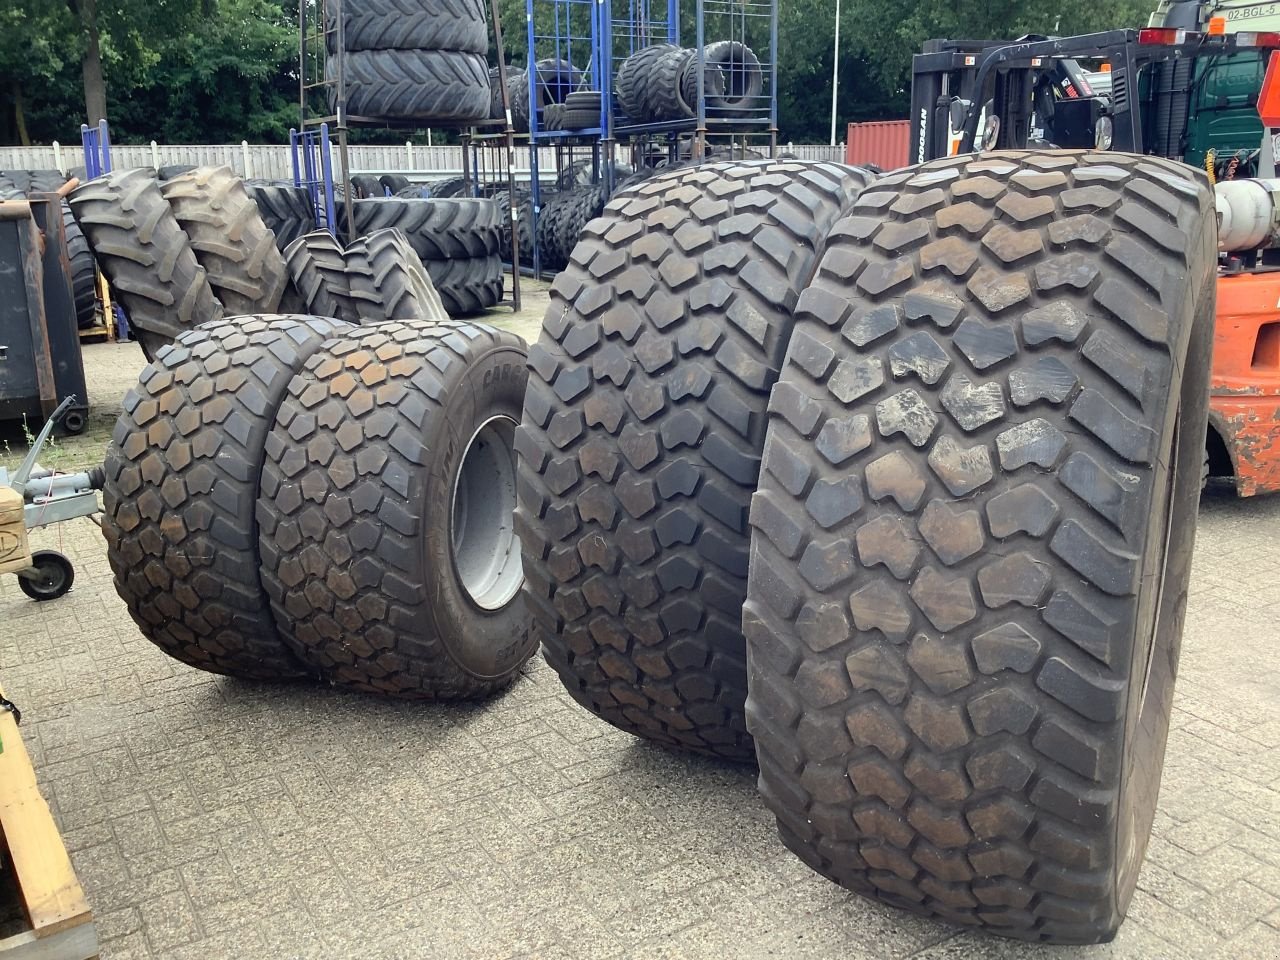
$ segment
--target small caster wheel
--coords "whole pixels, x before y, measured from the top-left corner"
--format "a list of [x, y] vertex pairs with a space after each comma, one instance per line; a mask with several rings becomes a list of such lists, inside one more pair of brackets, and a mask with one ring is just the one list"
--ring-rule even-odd
[[77, 435], [83, 432], [87, 425], [87, 419], [86, 414], [82, 411], [74, 410], [67, 413], [63, 419], [62, 426], [68, 434]]
[[72, 587], [74, 580], [74, 569], [70, 561], [59, 552], [50, 550], [36, 551], [32, 557], [33, 562], [30, 570], [19, 574], [19, 585], [24, 594], [36, 601], [41, 602], [55, 600], [65, 595]]

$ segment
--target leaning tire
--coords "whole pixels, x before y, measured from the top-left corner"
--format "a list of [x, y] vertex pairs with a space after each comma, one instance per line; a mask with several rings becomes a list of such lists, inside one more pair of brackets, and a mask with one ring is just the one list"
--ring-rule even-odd
[[[507, 685], [535, 649], [520, 596], [519, 548], [509, 525], [515, 496], [510, 447], [525, 385], [525, 350], [517, 337], [478, 324], [389, 322], [328, 345], [293, 382], [269, 442], [260, 500], [262, 573], [281, 631], [300, 656], [334, 682], [348, 687], [405, 698], [452, 699], [485, 695]], [[481, 451], [470, 442], [486, 424]]]
[[97, 278], [96, 265], [89, 243], [76, 221], [68, 201], [64, 199], [61, 203], [75, 306], [78, 328], [85, 329], [92, 327], [96, 319], [97, 307]]
[[197, 325], [221, 319], [223, 312], [181, 226], [171, 212], [151, 169], [133, 169], [108, 173], [76, 188], [69, 197], [71, 208], [118, 300], [124, 307], [134, 334], [150, 357], [184, 331]]
[[288, 247], [284, 253], [292, 284], [309, 315], [338, 319], [353, 324], [361, 323], [361, 313], [358, 303], [352, 295], [343, 246], [327, 231], [319, 230], [300, 238]]
[[538, 638], [571, 695], [588, 709], [624, 730], [670, 745], [742, 760], [752, 757], [743, 717], [746, 688], [745, 643], [739, 624], [746, 588], [748, 542], [747, 509], [756, 482], [767, 400], [790, 333], [792, 308], [816, 263], [823, 236], [852, 201], [864, 177], [840, 164], [717, 164], [666, 173], [616, 196], [585, 232], [568, 267], [555, 281], [540, 341], [530, 352], [530, 382], [518, 444], [521, 483], [517, 525], [525, 551], [526, 593]]
[[1214, 202], [1203, 175], [1179, 163], [1121, 153], [992, 153], [925, 164], [876, 183], [835, 231], [816, 280], [802, 296], [785, 368], [774, 390], [759, 492], [754, 499], [750, 593], [744, 614], [751, 670], [748, 722], [759, 753], [761, 790], [787, 845], [822, 875], [870, 897], [1008, 936], [1064, 943], [1092, 943], [1113, 937], [1132, 894], [1154, 816], [1188, 581], [1206, 416], [1216, 257]]
[[247, 191], [256, 204], [265, 223], [275, 236], [277, 247], [282, 251], [297, 239], [316, 229], [315, 211], [307, 188], [288, 184], [249, 180], [245, 184]]
[[240, 178], [228, 166], [199, 168], [173, 177], [162, 185], [162, 192], [176, 218], [189, 238], [197, 260], [205, 270], [216, 297], [229, 315], [271, 314], [277, 310], [288, 280], [286, 265], [275, 240]]
[[[477, 0], [345, 0], [343, 5], [344, 23], [344, 43], [347, 51], [380, 50], [455, 50], [483, 54], [488, 48], [488, 29], [484, 6]], [[337, 20], [331, 8], [326, 8], [327, 43], [330, 53], [336, 52]]]
[[452, 317], [463, 317], [480, 313], [501, 302], [504, 289], [504, 272], [500, 257], [496, 254], [485, 257], [449, 261], [433, 260], [422, 261], [448, 315]]
[[389, 320], [445, 321], [450, 317], [418, 256], [403, 233], [396, 229], [382, 229], [358, 239], [348, 246], [345, 257], [350, 295], [364, 324]]
[[497, 253], [500, 247], [502, 218], [499, 206], [494, 200], [479, 198], [451, 199], [393, 199], [356, 201], [352, 206], [357, 235], [390, 228], [400, 229], [406, 236], [422, 260], [443, 260], [482, 257]]
[[[491, 99], [487, 64], [483, 55], [456, 51], [422, 50], [355, 51], [345, 56], [347, 110], [350, 115], [374, 118], [434, 120], [482, 120], [488, 116]], [[326, 66], [326, 78], [337, 79], [330, 71], [337, 70], [331, 57]]]
[[266, 439], [289, 383], [325, 339], [343, 332], [347, 325], [312, 317], [234, 318], [181, 334], [175, 344], [162, 348], [127, 397], [104, 461], [104, 530], [117, 591], [145, 636], [171, 656], [200, 669], [246, 678], [278, 679], [304, 676], [309, 670], [282, 644], [259, 580], [255, 509]]

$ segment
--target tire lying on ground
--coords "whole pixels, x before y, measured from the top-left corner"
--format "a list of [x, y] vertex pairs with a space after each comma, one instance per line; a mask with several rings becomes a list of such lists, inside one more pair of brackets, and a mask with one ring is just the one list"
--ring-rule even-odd
[[380, 182], [386, 191], [393, 197], [403, 190], [411, 189], [413, 185], [409, 178], [401, 174], [384, 174], [379, 178]]
[[[343, 0], [343, 39], [346, 50], [457, 50], [484, 54], [488, 45], [488, 29], [485, 8], [479, 0]], [[331, 53], [336, 51], [337, 21], [333, 7], [326, 7], [327, 44]]]
[[363, 322], [368, 323], [390, 320], [413, 320], [442, 321], [450, 318], [422, 263], [404, 234], [399, 229], [384, 229], [375, 231], [352, 242], [346, 249], [345, 258], [349, 291]]
[[759, 752], [761, 789], [787, 845], [817, 871], [848, 888], [892, 904], [1014, 937], [1065, 943], [1105, 941], [1115, 934], [1134, 888], [1154, 815], [1188, 582], [1205, 427], [1216, 257], [1214, 202], [1204, 175], [1179, 163], [1121, 154], [1052, 152], [947, 159], [893, 175], [864, 192], [850, 218], [837, 225], [814, 284], [802, 295], [785, 368], [773, 392], [760, 487], [753, 504], [751, 579], [744, 617], [751, 671], [748, 722]]
[[512, 439], [520, 414], [526, 376], [524, 346], [515, 336], [473, 323], [388, 322], [329, 343], [293, 382], [268, 443], [259, 508], [262, 573], [281, 632], [300, 657], [336, 684], [399, 697], [446, 699], [480, 696], [506, 686], [535, 650], [521, 598], [519, 547], [511, 525], [516, 485]]
[[298, 239], [283, 251], [291, 281], [308, 313], [317, 316], [330, 317], [354, 324], [360, 323], [362, 316], [360, 306], [352, 295], [344, 248], [332, 234], [324, 230], [318, 230]]
[[305, 676], [310, 670], [282, 644], [259, 580], [255, 511], [266, 438], [289, 383], [323, 341], [348, 329], [344, 323], [312, 317], [248, 317], [230, 319], [182, 333], [175, 344], [162, 347], [127, 397], [104, 461], [104, 531], [116, 588], [144, 635], [171, 656], [202, 669], [246, 678], [279, 679]]
[[760, 162], [712, 165], [662, 174], [614, 196], [601, 217], [588, 225], [567, 269], [555, 281], [540, 340], [530, 351], [531, 375], [519, 437], [520, 492], [517, 526], [525, 552], [526, 594], [539, 642], [573, 698], [623, 730], [667, 744], [745, 761], [753, 756], [743, 717], [746, 688], [745, 642], [740, 623], [746, 592], [749, 500], [755, 488], [768, 398], [790, 334], [792, 309], [816, 264], [821, 241], [861, 188], [865, 176], [844, 165]]
[[198, 262], [205, 270], [215, 296], [230, 315], [268, 314], [277, 311], [288, 280], [288, 272], [274, 235], [265, 222], [241, 180], [228, 166], [197, 168], [175, 176], [161, 185], [162, 192], [176, 218], [188, 237]]
[[379, 177], [372, 175], [357, 175], [352, 176], [350, 181], [354, 197], [358, 199], [369, 198], [380, 198], [385, 196], [385, 190]]
[[501, 302], [504, 290], [504, 272], [500, 256], [496, 253], [489, 256], [457, 260], [426, 260], [422, 262], [443, 305], [444, 310], [452, 317], [469, 316], [483, 311]]
[[[347, 108], [350, 115], [374, 118], [476, 120], [485, 119], [490, 111], [491, 97], [486, 59], [482, 54], [441, 50], [380, 50], [351, 52], [345, 56]], [[336, 79], [336, 57], [326, 63], [326, 78]]]
[[486, 198], [428, 199], [388, 199], [379, 200], [361, 200], [353, 203], [353, 216], [357, 234], [365, 234], [381, 229], [394, 228], [403, 231], [422, 260], [460, 259], [489, 256], [500, 251], [502, 215], [498, 202]]
[[316, 229], [315, 210], [306, 188], [285, 183], [249, 180], [245, 182], [246, 189], [256, 204], [265, 223], [275, 236], [277, 247], [282, 251], [298, 238]]
[[94, 252], [95, 258], [128, 316], [134, 334], [149, 357], [186, 329], [222, 318], [223, 312], [181, 226], [171, 211], [152, 170], [146, 169], [114, 171], [78, 186], [69, 197], [73, 213]]

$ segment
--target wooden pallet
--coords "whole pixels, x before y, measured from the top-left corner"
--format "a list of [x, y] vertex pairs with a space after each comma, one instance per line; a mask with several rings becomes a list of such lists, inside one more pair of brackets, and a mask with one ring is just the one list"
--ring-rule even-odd
[[97, 934], [90, 910], [48, 806], [38, 789], [34, 771], [11, 712], [0, 710], [0, 839], [6, 849], [0, 852], [5, 867], [12, 871], [29, 929], [0, 940], [0, 960], [89, 960], [98, 956]]

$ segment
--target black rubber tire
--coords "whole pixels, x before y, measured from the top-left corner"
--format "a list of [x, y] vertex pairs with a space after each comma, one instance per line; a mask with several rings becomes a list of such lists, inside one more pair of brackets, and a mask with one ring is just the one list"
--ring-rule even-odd
[[318, 230], [298, 239], [285, 250], [284, 254], [291, 281], [310, 315], [337, 319], [353, 324], [361, 323], [361, 312], [356, 299], [352, 296], [344, 249], [331, 233], [325, 230]]
[[644, 82], [641, 109], [647, 122], [664, 122], [685, 120], [696, 116], [696, 102], [686, 102], [682, 92], [682, 83], [692, 64], [696, 64], [696, 53], [690, 49], [674, 48], [650, 61], [647, 67], [648, 75]]
[[759, 492], [753, 500], [751, 578], [744, 618], [751, 670], [748, 722], [759, 752], [761, 790], [787, 845], [819, 873], [868, 897], [1011, 937], [1062, 943], [1093, 943], [1114, 937], [1133, 891], [1155, 810], [1188, 584], [1206, 421], [1217, 256], [1213, 195], [1203, 174], [1179, 163], [1121, 153], [990, 153], [929, 163], [877, 181], [835, 231], [815, 282], [802, 296], [785, 368], [773, 393]]
[[69, 559], [56, 550], [42, 550], [32, 553], [32, 566], [36, 568], [39, 575], [36, 580], [18, 576], [19, 587], [26, 596], [37, 602], [49, 602], [60, 598], [68, 593], [74, 584], [74, 568]]
[[[527, 70], [509, 70], [507, 80], [508, 98], [512, 115], [512, 125], [514, 132], [525, 133], [529, 131], [530, 104], [529, 78]], [[498, 119], [503, 119], [501, 97], [494, 96], [492, 109], [496, 111]]]
[[564, 129], [563, 124], [564, 107], [560, 104], [549, 104], [543, 108], [541, 129], [547, 131], [559, 131]]
[[504, 287], [504, 273], [500, 256], [495, 255], [462, 260], [430, 260], [422, 261], [449, 317], [463, 317], [477, 314], [502, 302]]
[[127, 314], [133, 335], [151, 356], [180, 333], [195, 326], [220, 319], [224, 312], [183, 230], [167, 204], [153, 170], [133, 169], [108, 173], [76, 188], [69, 197], [71, 208], [115, 294]]
[[584, 77], [583, 73], [567, 60], [549, 58], [535, 62], [534, 72], [537, 85], [538, 105], [544, 107], [551, 104], [563, 104], [569, 95], [581, 88]]
[[427, 197], [428, 184], [410, 184], [409, 186], [396, 191], [395, 198], [400, 199], [423, 199]]
[[673, 746], [745, 761], [753, 756], [743, 717], [746, 688], [745, 642], [739, 621], [746, 590], [748, 542], [747, 510], [757, 477], [768, 395], [785, 351], [795, 301], [817, 263], [819, 246], [864, 181], [857, 172], [838, 164], [716, 164], [664, 174], [615, 196], [599, 219], [589, 225], [566, 270], [555, 279], [541, 337], [530, 353], [530, 381], [518, 443], [521, 482], [517, 526], [525, 552], [526, 594], [539, 640], [570, 694], [588, 709], [624, 730]]
[[270, 314], [277, 310], [289, 278], [287, 269], [273, 233], [268, 227], [241, 179], [226, 166], [197, 168], [176, 176], [162, 184], [161, 190], [175, 217], [189, 239], [197, 260], [205, 270], [214, 294], [228, 315]]
[[[350, 116], [430, 121], [486, 119], [490, 110], [491, 98], [486, 60], [482, 54], [453, 51], [425, 50], [354, 51], [345, 55], [347, 110]], [[334, 80], [335, 58], [326, 63], [326, 77]]]
[[557, 193], [544, 203], [538, 224], [539, 256], [541, 265], [545, 268], [559, 269], [567, 265], [571, 254], [588, 222], [601, 214], [604, 209], [607, 197], [604, 184], [588, 184]]
[[652, 75], [652, 66], [658, 59], [681, 50], [677, 45], [663, 43], [645, 47], [623, 61], [618, 69], [615, 84], [615, 89], [619, 104], [628, 122], [634, 124], [649, 122], [647, 111], [649, 96], [647, 91]]
[[97, 319], [97, 274], [95, 260], [87, 239], [76, 221], [69, 202], [64, 199], [61, 204], [67, 247], [78, 328], [85, 329], [92, 327]]
[[392, 197], [404, 190], [411, 189], [413, 185], [409, 178], [401, 174], [384, 174], [379, 179], [383, 187]]
[[466, 198], [470, 196], [470, 188], [466, 179], [461, 177], [455, 177], [430, 182], [425, 185], [428, 198], [441, 199]]
[[156, 176], [161, 182], [165, 182], [180, 176], [191, 172], [197, 169], [196, 165], [184, 164], [173, 164], [159, 167], [156, 171]]
[[768, 102], [763, 98], [764, 84], [763, 71], [759, 60], [751, 49], [739, 41], [721, 41], [705, 46], [704, 61], [708, 66], [718, 68], [721, 78], [715, 85], [718, 89], [714, 92], [708, 91], [706, 107], [708, 116], [727, 118], [757, 115], [764, 111], [767, 116]]
[[300, 237], [316, 230], [315, 212], [308, 190], [292, 184], [250, 180], [245, 182], [246, 190], [257, 205], [264, 222], [274, 235], [278, 249], [282, 251]]
[[[689, 108], [694, 116], [697, 116], [698, 98], [698, 60], [696, 51], [690, 51], [690, 57], [686, 62], [680, 81], [681, 99]], [[719, 63], [707, 60], [704, 51], [703, 68], [703, 96], [709, 104], [714, 101], [718, 103], [725, 93], [726, 77]]]
[[580, 90], [568, 94], [561, 117], [562, 129], [573, 131], [600, 127], [602, 99], [599, 91], [588, 91]]
[[[480, 0], [343, 0], [344, 27], [343, 38], [346, 51], [381, 50], [452, 50], [483, 54], [488, 49], [488, 30], [486, 9]], [[331, 54], [337, 50], [337, 19], [330, 4], [326, 9], [326, 43]]]
[[353, 199], [380, 198], [387, 196], [380, 178], [373, 175], [364, 175], [358, 174], [352, 176], [350, 181], [353, 192]]
[[508, 685], [536, 648], [519, 594], [489, 612], [478, 607], [463, 590], [452, 557], [453, 484], [475, 426], [494, 416], [518, 420], [526, 377], [524, 344], [516, 337], [479, 324], [389, 322], [329, 343], [293, 382], [268, 443], [259, 504], [262, 576], [282, 634], [300, 656], [335, 684], [415, 700], [481, 697]]
[[324, 341], [349, 329], [345, 324], [313, 317], [245, 317], [226, 320], [183, 333], [174, 345], [162, 348], [126, 398], [105, 457], [102, 526], [116, 588], [145, 637], [174, 658], [204, 670], [247, 678], [276, 680], [304, 676], [310, 672], [281, 641], [259, 579], [258, 539], [255, 512], [266, 439], [290, 382]]
[[354, 241], [346, 248], [345, 257], [350, 295], [364, 324], [393, 320], [443, 321], [449, 318], [441, 298], [405, 234], [397, 229], [379, 229]]
[[[527, 189], [517, 187], [515, 209], [516, 213], [520, 263], [532, 267], [534, 254], [535, 216], [531, 194]], [[511, 256], [512, 209], [508, 199], [499, 198], [496, 202], [500, 205], [502, 216], [500, 258], [507, 262]]]
[[482, 198], [432, 199], [390, 199], [357, 201], [352, 206], [357, 235], [363, 235], [379, 229], [395, 228], [404, 232], [420, 258], [427, 260], [465, 259], [499, 253], [502, 217], [498, 201]]

